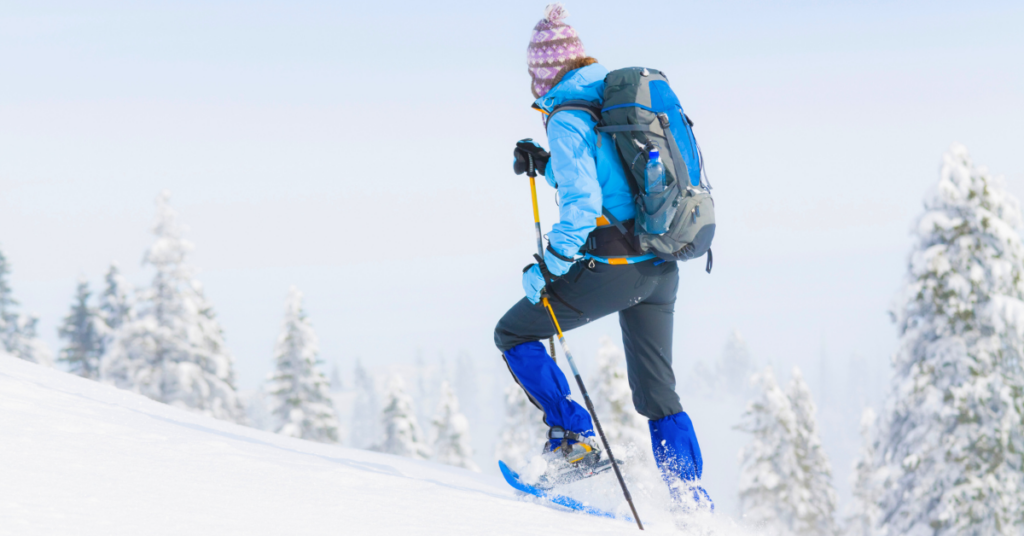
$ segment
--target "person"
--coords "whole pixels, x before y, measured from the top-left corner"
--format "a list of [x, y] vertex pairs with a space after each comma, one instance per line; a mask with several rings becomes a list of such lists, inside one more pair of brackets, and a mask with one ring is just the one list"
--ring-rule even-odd
[[539, 301], [544, 291], [565, 332], [613, 313], [618, 313], [627, 365], [628, 380], [636, 412], [648, 418], [655, 460], [678, 501], [687, 488], [697, 502], [712, 500], [699, 484], [703, 461], [694, 428], [676, 393], [672, 363], [673, 317], [679, 282], [677, 265], [643, 252], [611, 222], [618, 221], [632, 232], [635, 213], [632, 191], [611, 135], [594, 131], [595, 120], [585, 111], [563, 110], [547, 118], [555, 107], [572, 99], [601, 103], [608, 70], [587, 54], [575, 30], [564, 22], [567, 12], [559, 3], [545, 9], [545, 18], [535, 26], [527, 54], [535, 107], [545, 115], [549, 152], [529, 139], [517, 143], [515, 171], [524, 172], [528, 155], [532, 156], [537, 170], [558, 193], [560, 221], [552, 226], [542, 261], [525, 269], [522, 281], [526, 296], [501, 317], [493, 335], [512, 375], [543, 414], [549, 430], [543, 449], [551, 462], [559, 457], [571, 465], [593, 464], [602, 457], [589, 412], [571, 398], [568, 380], [540, 342], [555, 334], [554, 324]]

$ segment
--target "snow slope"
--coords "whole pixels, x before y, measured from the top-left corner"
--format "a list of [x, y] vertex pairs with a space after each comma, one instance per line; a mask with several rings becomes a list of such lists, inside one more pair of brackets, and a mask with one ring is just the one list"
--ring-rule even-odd
[[[518, 498], [501, 479], [441, 465], [360, 450], [336, 447], [284, 437], [182, 411], [125, 391], [0, 354], [0, 534], [155, 535], [258, 534], [543, 534], [567, 529], [588, 534], [635, 534], [635, 524], [566, 512]], [[649, 525], [649, 533], [678, 534], [670, 515], [635, 490], [641, 515]], [[694, 528], [717, 528], [714, 534], [734, 534], [741, 530], [721, 515]]]

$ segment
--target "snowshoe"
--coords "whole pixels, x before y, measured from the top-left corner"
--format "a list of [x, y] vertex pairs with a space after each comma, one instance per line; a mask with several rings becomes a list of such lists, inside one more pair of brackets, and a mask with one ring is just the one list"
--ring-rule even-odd
[[595, 437], [586, 437], [558, 427], [551, 427], [542, 457], [547, 463], [547, 469], [540, 477], [536, 487], [547, 490], [556, 486], [578, 481], [604, 472], [612, 468], [611, 460], [604, 453]]

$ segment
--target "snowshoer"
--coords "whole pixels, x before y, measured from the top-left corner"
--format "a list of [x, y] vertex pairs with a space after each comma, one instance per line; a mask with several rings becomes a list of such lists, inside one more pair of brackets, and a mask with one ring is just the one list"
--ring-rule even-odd
[[[676, 500], [691, 494], [699, 504], [710, 505], [712, 500], [700, 485], [702, 459], [694, 428], [676, 393], [672, 361], [673, 314], [678, 286], [678, 265], [639, 251], [612, 222], [616, 220], [632, 231], [636, 214], [633, 194], [611, 134], [595, 132], [595, 120], [586, 111], [564, 110], [550, 117], [546, 125], [550, 153], [529, 139], [516, 144], [516, 173], [524, 173], [528, 155], [560, 198], [560, 218], [547, 235], [549, 241], [542, 262], [527, 267], [522, 280], [526, 295], [501, 318], [495, 330], [495, 341], [515, 379], [543, 413], [550, 430], [544, 449], [572, 464], [587, 464], [600, 458], [600, 444], [595, 440], [591, 417], [581, 405], [571, 399], [568, 380], [540, 342], [556, 332], [539, 299], [545, 290], [565, 332], [615, 312], [619, 317], [627, 363], [628, 378], [636, 411], [648, 418], [655, 459]], [[586, 54], [576, 31], [562, 21], [568, 13], [559, 3], [545, 9], [545, 17], [534, 28], [527, 54], [535, 104], [546, 116], [558, 105], [573, 99], [601, 103], [608, 70]], [[603, 216], [602, 208], [613, 217]]]

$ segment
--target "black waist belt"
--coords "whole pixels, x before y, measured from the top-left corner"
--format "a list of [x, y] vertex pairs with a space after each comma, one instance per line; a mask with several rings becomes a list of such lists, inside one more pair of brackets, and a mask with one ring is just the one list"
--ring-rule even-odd
[[603, 257], [639, 256], [644, 254], [640, 249], [638, 237], [634, 234], [634, 220], [630, 219], [621, 222], [627, 231], [626, 236], [615, 226], [611, 225], [598, 228], [591, 232], [580, 251], [596, 256]]

